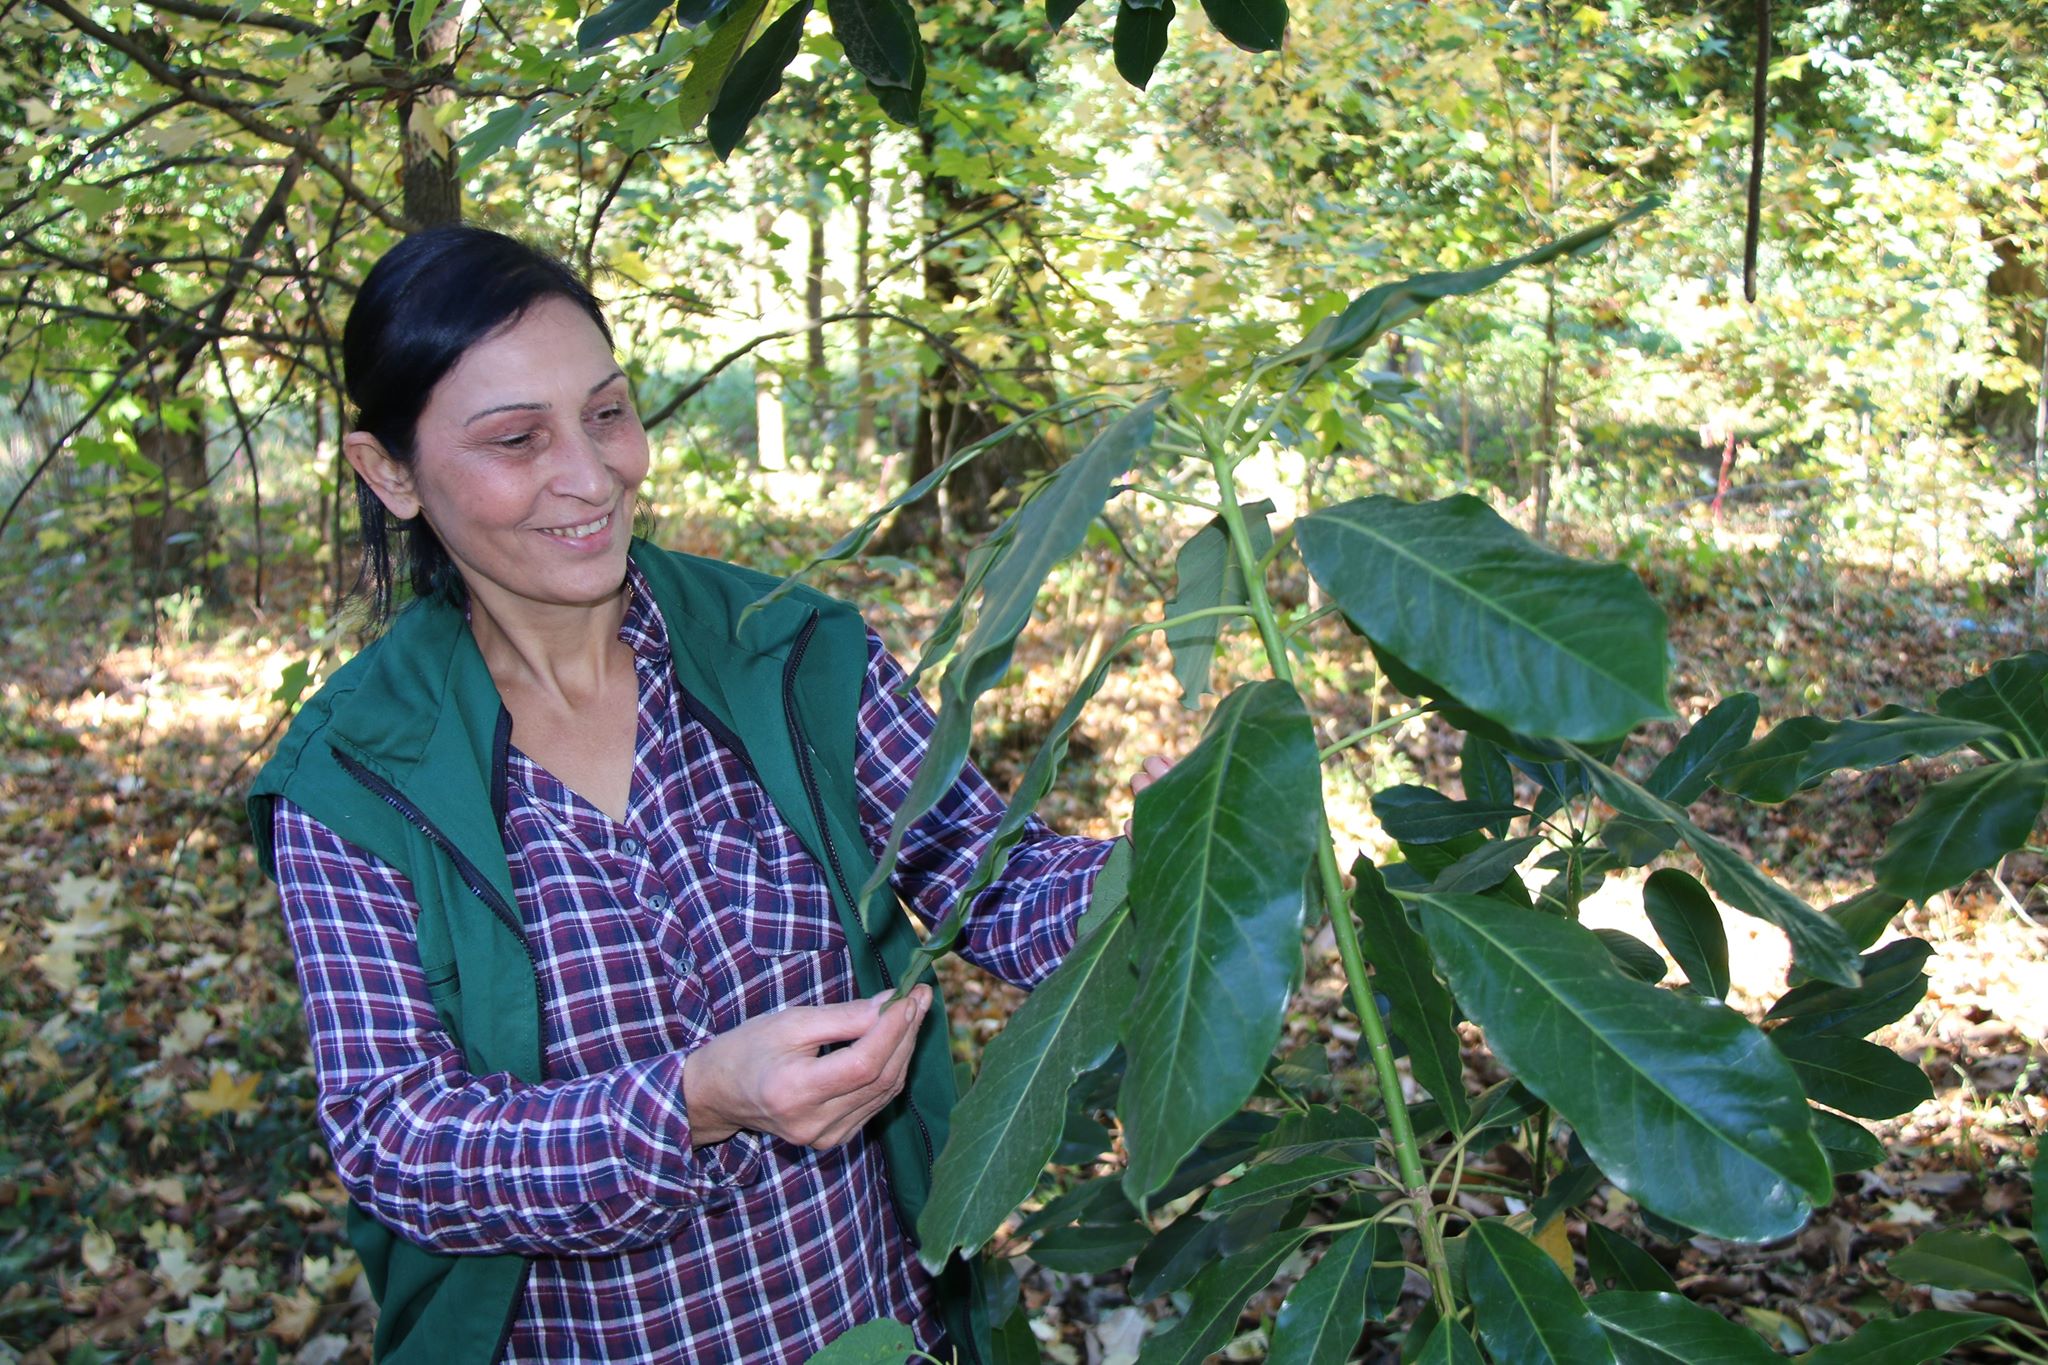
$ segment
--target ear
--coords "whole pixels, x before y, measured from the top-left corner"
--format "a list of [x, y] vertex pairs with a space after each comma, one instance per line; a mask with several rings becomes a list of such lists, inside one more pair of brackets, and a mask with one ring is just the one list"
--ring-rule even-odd
[[419, 514], [421, 505], [416, 494], [411, 470], [394, 459], [375, 436], [363, 431], [353, 431], [344, 436], [343, 449], [348, 462], [377, 496], [391, 516], [400, 521], [408, 521]]

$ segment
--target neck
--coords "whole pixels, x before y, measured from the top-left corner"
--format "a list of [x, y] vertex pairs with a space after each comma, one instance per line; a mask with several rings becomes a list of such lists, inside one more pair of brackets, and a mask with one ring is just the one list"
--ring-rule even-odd
[[623, 654], [618, 639], [630, 594], [623, 581], [616, 593], [591, 604], [542, 605], [491, 601], [495, 594], [470, 592], [470, 623], [478, 648], [501, 693], [539, 692], [569, 703], [597, 695]]

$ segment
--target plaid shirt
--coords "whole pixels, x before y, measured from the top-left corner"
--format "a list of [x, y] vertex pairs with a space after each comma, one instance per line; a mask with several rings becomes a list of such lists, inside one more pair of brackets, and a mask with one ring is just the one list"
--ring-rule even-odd
[[[470, 1074], [455, 1040], [440, 1026], [415, 947], [415, 907], [407, 879], [284, 801], [275, 810], [278, 877], [301, 982], [319, 1088], [318, 1114], [344, 1187], [377, 1218], [418, 1244], [443, 1253], [517, 1253], [533, 1258], [504, 1361], [799, 1362], [852, 1325], [887, 1314], [913, 1323], [926, 1346], [939, 1338], [926, 1279], [895, 1216], [878, 1147], [864, 1134], [824, 1152], [751, 1133], [693, 1148], [681, 1082], [690, 1051], [755, 1015], [855, 998], [852, 966], [823, 872], [736, 757], [686, 713], [670, 667], [667, 631], [635, 569], [621, 638], [635, 653], [640, 709], [628, 814], [617, 824], [514, 749], [509, 762], [505, 848], [542, 991], [547, 1082]], [[1029, 987], [1058, 965], [1109, 844], [1055, 834], [1035, 821], [998, 881], [975, 900], [961, 953], [998, 976]], [[857, 762], [861, 825], [878, 851], [928, 741], [933, 717], [872, 632]], [[1005, 806], [972, 768], [906, 839], [894, 887], [928, 924], [947, 913]]]

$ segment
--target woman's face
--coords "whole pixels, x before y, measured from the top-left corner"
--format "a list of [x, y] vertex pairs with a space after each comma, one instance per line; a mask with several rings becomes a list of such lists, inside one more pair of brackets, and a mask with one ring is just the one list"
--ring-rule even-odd
[[599, 328], [574, 302], [558, 296], [538, 300], [517, 321], [473, 345], [435, 386], [414, 432], [415, 459], [409, 470], [388, 460], [364, 474], [395, 517], [423, 515], [459, 569], [474, 603], [500, 619], [533, 607], [591, 605], [614, 597], [623, 581], [637, 487], [649, 468], [649, 447], [623, 377]]

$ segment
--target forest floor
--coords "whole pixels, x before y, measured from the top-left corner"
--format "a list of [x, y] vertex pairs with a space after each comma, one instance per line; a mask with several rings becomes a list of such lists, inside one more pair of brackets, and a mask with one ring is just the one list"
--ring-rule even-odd
[[[311, 1365], [366, 1359], [371, 1307], [341, 1230], [344, 1201], [319, 1140], [298, 997], [274, 893], [256, 870], [238, 796], [286, 715], [280, 685], [310, 656], [331, 667], [339, 633], [315, 640], [300, 610], [202, 612], [188, 598], [138, 604], [130, 583], [27, 575], [0, 606], [8, 669], [0, 682], [0, 1361], [292, 1360]], [[1984, 878], [1907, 912], [1894, 928], [1935, 944], [1927, 998], [1879, 1037], [1928, 1072], [1936, 1098], [1878, 1129], [1891, 1155], [1880, 1168], [1839, 1181], [1837, 1200], [1794, 1239], [1756, 1249], [1698, 1239], [1654, 1248], [1685, 1290], [1791, 1351], [1836, 1338], [1890, 1301], [1927, 1299], [1886, 1275], [1885, 1258], [1927, 1227], [1994, 1227], [2024, 1243], [2032, 1203], [2023, 1171], [2048, 1123], [2048, 920], [2039, 859], [2012, 859], [2001, 887]], [[1643, 572], [1672, 617], [1675, 701], [1688, 720], [1737, 688], [1760, 694], [1766, 724], [1807, 709], [1847, 715], [1889, 700], [1915, 705], [2026, 644], [2024, 600], [1837, 554], [1822, 573], [1764, 572], [1765, 559], [1734, 549]], [[985, 700], [978, 760], [1007, 790], [1090, 654], [1148, 611], [1143, 572], [1093, 545], [1053, 586], [1007, 685]], [[1780, 808], [1707, 801], [1708, 823], [1817, 906], [1848, 894], [1920, 787], [1947, 769], [1936, 761], [1880, 776], [1844, 775]], [[1053, 824], [1076, 833], [1114, 834], [1130, 812], [1125, 780], [1145, 754], [1185, 752], [1206, 712], [1184, 710], [1157, 636], [1109, 684], [1074, 739], [1069, 775], [1045, 807]], [[1021, 1266], [1049, 1359], [1079, 1365], [1128, 1365], [1148, 1323], [1173, 1312], [1167, 1301], [1131, 1305], [1121, 1275], [1065, 1276]], [[1455, 784], [1455, 733], [1419, 720], [1390, 733], [1330, 782], [1331, 817], [1341, 845], [1380, 850], [1364, 796], [1395, 780]], [[900, 565], [832, 579], [910, 657], [958, 581], [947, 568]], [[1307, 674], [1331, 738], [1398, 706], [1357, 657]], [[1331, 1039], [1336, 1076], [1353, 1075], [1334, 953], [1318, 940], [1290, 1036]], [[1732, 916], [1737, 1004], [1756, 1010], [1783, 987], [1783, 942]], [[1018, 999], [1010, 988], [949, 968], [956, 1035], [974, 1045], [991, 1037]], [[767, 544], [769, 558], [831, 538], [799, 526], [692, 524], [678, 538], [701, 550]], [[1586, 920], [1643, 936], [1639, 873], [1612, 879], [1586, 907]], [[1280, 1286], [1253, 1302], [1226, 1357], [1258, 1360]], [[1941, 1302], [2033, 1320], [2019, 1299], [1941, 1294]], [[319, 592], [310, 575], [270, 584], [271, 602], [302, 603]], [[1631, 1216], [1618, 1197], [1601, 1216], [1617, 1224]]]

